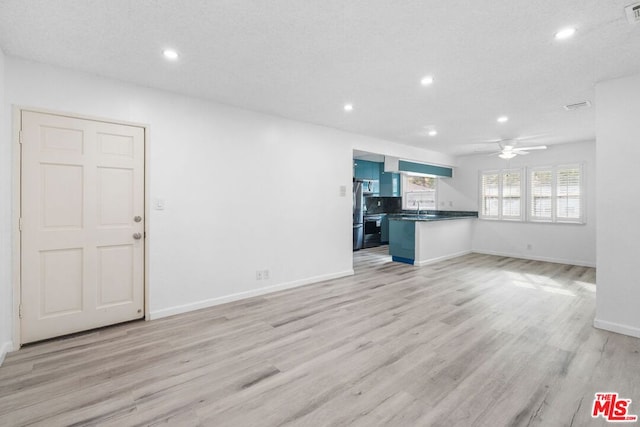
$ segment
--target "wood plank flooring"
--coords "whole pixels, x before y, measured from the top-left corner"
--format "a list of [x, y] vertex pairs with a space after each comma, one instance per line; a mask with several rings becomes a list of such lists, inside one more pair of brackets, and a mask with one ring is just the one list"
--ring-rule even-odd
[[567, 426], [607, 425], [603, 420], [590, 418], [594, 392], [613, 391], [632, 400], [631, 413], [640, 415], [640, 340], [594, 329], [595, 271], [590, 268], [473, 254], [419, 268], [391, 262], [384, 246], [354, 253], [355, 276], [311, 285], [150, 322], [134, 322], [29, 346], [8, 355], [0, 371], [0, 426], [36, 425], [41, 426], [76, 425], [132, 426], [140, 425], [213, 426], [507, 426], [516, 425]]

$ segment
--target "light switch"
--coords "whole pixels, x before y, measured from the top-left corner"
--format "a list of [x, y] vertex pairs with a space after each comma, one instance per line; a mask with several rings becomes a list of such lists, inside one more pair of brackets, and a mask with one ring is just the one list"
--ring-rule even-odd
[[165, 208], [165, 200], [161, 198], [155, 198], [153, 202], [153, 208], [156, 210], [164, 210]]
[[339, 189], [340, 198], [341, 197], [346, 197], [346, 186], [342, 185], [341, 185]]

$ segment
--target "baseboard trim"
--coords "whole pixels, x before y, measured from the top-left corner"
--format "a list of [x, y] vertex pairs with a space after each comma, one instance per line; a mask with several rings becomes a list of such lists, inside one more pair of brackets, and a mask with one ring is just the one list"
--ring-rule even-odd
[[320, 282], [354, 275], [354, 269], [346, 271], [313, 277], [274, 285], [252, 290], [190, 303], [161, 309], [150, 312], [149, 320], [152, 320], [175, 315], [239, 300], [267, 294], [279, 291], [293, 288]]
[[450, 259], [465, 255], [472, 253], [472, 251], [468, 250], [464, 251], [462, 251], [457, 253], [446, 255], [435, 258], [429, 259], [430, 260], [416, 261], [415, 260], [414, 265], [419, 267], [431, 264]]
[[402, 257], [396, 256], [392, 256], [392, 261], [397, 262], [403, 263], [411, 265], [414, 265], [415, 261], [413, 259]]
[[13, 349], [13, 345], [12, 342], [5, 342], [1, 344], [0, 345], [0, 366], [3, 364], [6, 354]]
[[605, 321], [598, 319], [594, 319], [593, 324], [595, 328], [630, 336], [640, 338], [640, 328], [638, 328], [626, 325]]
[[479, 254], [492, 255], [506, 257], [529, 260], [555, 263], [571, 265], [589, 267], [596, 267], [595, 263], [585, 261], [564, 259], [547, 257], [529, 256], [525, 256], [518, 254], [504, 253], [495, 251], [475, 250], [470, 251]]

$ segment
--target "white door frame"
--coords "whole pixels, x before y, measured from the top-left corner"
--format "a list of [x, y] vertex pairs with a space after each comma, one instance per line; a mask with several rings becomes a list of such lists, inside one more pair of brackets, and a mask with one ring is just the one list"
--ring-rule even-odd
[[149, 190], [149, 125], [145, 124], [59, 111], [15, 105], [13, 105], [13, 115], [12, 119], [13, 125], [13, 150], [12, 220], [12, 243], [13, 248], [12, 255], [13, 311], [12, 319], [14, 323], [12, 340], [13, 344], [13, 351], [18, 350], [22, 345], [20, 310], [21, 298], [21, 234], [19, 230], [19, 223], [21, 215], [21, 177], [22, 165], [20, 137], [21, 121], [21, 115], [23, 111], [27, 111], [109, 123], [133, 126], [143, 128], [144, 132], [144, 200], [145, 223], [144, 228], [145, 238], [144, 261], [144, 321], [150, 320], [149, 290], [149, 217], [150, 213]]

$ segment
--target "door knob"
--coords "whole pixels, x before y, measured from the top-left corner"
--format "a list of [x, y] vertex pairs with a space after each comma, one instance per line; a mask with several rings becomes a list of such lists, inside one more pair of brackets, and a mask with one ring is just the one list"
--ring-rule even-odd
[[142, 217], [140, 216], [135, 216], [134, 219], [135, 222], [138, 223], [142, 221]]
[[133, 236], [134, 239], [138, 240], [142, 238], [142, 234], [140, 233], [134, 233]]

